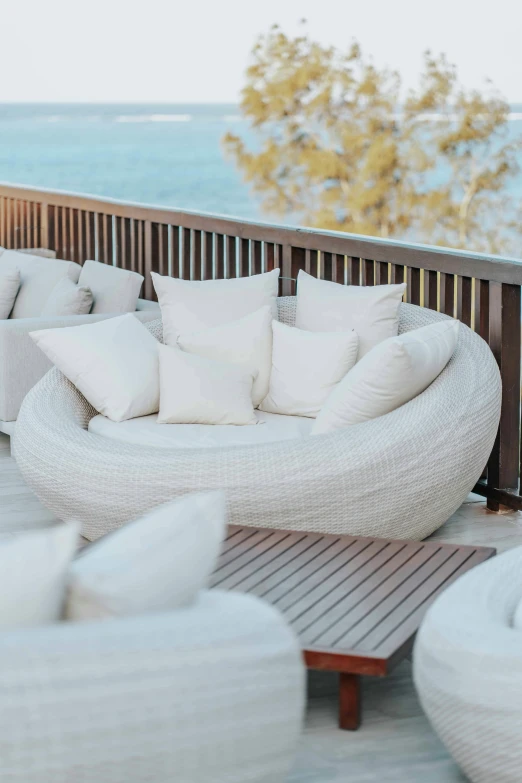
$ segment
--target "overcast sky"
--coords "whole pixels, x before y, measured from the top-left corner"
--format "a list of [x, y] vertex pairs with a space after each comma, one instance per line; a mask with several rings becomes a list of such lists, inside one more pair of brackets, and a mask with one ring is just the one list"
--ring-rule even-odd
[[104, 0], [2, 0], [2, 15], [0, 101], [133, 102], [236, 102], [250, 51], [257, 35], [277, 22], [287, 31], [296, 30], [299, 18], [308, 19], [310, 32], [324, 43], [345, 46], [355, 37], [380, 65], [387, 64], [400, 70], [408, 86], [415, 83], [425, 48], [444, 52], [458, 65], [461, 78], [467, 86], [478, 86], [488, 76], [511, 102], [522, 101], [522, 4], [521, 0], [314, 0]]

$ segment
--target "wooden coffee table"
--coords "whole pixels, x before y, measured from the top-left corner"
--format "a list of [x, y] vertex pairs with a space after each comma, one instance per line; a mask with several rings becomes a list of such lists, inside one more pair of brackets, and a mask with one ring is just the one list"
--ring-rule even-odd
[[425, 613], [437, 595], [459, 576], [496, 553], [492, 548], [335, 535], [231, 526], [211, 584], [215, 587], [254, 594], [271, 603], [281, 611], [300, 639], [307, 668], [339, 672], [340, 677], [339, 722], [340, 728], [355, 730], [360, 725], [361, 702], [360, 675], [386, 676], [411, 649], [415, 634]]

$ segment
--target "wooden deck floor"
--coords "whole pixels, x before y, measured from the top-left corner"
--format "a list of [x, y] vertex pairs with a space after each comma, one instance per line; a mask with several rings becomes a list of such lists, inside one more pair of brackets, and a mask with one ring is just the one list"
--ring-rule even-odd
[[[390, 677], [382, 680], [368, 679], [364, 688], [364, 722], [357, 733], [341, 732], [337, 727], [337, 684], [335, 675], [313, 672], [309, 678], [309, 696], [306, 726], [289, 783], [394, 783], [462, 783], [463, 778], [432, 731], [420, 708], [411, 680], [411, 664], [406, 661], [398, 667]], [[500, 552], [522, 543], [522, 514], [493, 515], [488, 513], [479, 498], [470, 498], [434, 537], [446, 542], [496, 546]], [[53, 516], [44, 509], [24, 483], [9, 452], [9, 438], [0, 434], [0, 533], [14, 533], [19, 530], [45, 526], [53, 522]]]

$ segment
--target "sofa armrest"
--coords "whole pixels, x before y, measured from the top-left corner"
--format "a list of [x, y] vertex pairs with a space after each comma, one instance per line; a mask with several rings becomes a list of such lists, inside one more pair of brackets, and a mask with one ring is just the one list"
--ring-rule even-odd
[[186, 783], [283, 783], [287, 776], [301, 728], [304, 694], [304, 671], [297, 642], [283, 619], [272, 607], [248, 595], [211, 591], [202, 593], [194, 606], [164, 614], [50, 626], [2, 633], [0, 649], [0, 697], [2, 773], [9, 780], [27, 783], [52, 783], [74, 779], [79, 769], [83, 783], [113, 779], [130, 783], [174, 780]]
[[[119, 314], [90, 314], [86, 315], [40, 317], [0, 320], [0, 421], [11, 422], [16, 420], [22, 402], [27, 393], [53, 365], [28, 335], [31, 331], [54, 328], [60, 328], [92, 323], [114, 317]], [[144, 310], [134, 314], [143, 323], [158, 319], [158, 312], [154, 310]]]

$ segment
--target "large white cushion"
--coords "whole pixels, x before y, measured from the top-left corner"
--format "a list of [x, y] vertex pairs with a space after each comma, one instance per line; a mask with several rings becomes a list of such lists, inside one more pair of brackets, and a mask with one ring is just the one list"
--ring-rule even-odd
[[361, 359], [332, 392], [317, 418], [311, 434], [322, 434], [346, 426], [376, 418], [392, 411], [409, 401], [428, 387], [442, 371], [452, 356], [457, 344], [459, 321], [445, 320], [403, 334], [380, 343]]
[[8, 319], [13, 307], [19, 289], [21, 280], [19, 270], [10, 268], [4, 271], [0, 267], [0, 320]]
[[207, 281], [187, 281], [152, 273], [153, 283], [161, 309], [163, 325], [164, 342], [168, 345], [175, 345], [179, 335], [198, 331], [239, 319], [267, 305], [272, 307], [273, 315], [277, 318], [277, 303], [279, 269], [275, 269], [270, 272], [243, 278], [211, 280]]
[[80, 315], [88, 314], [91, 309], [93, 301], [93, 296], [91, 291], [88, 287], [79, 285], [67, 278], [62, 278], [56, 285], [47, 300], [40, 315], [45, 316], [57, 316]]
[[96, 410], [115, 421], [119, 421], [156, 412], [159, 405], [158, 342], [139, 320], [131, 313], [91, 324], [70, 327], [43, 330], [31, 332], [31, 337], [46, 355], [78, 389]]
[[10, 318], [17, 318], [37, 317], [41, 315], [44, 306], [55, 285], [60, 279], [67, 277], [77, 283], [82, 268], [73, 262], [56, 259], [51, 259], [11, 250], [4, 250], [0, 257], [0, 268], [3, 272], [9, 269], [18, 269], [20, 273], [21, 283]]
[[272, 359], [272, 307], [266, 306], [238, 320], [193, 333], [179, 335], [178, 345], [182, 350], [205, 357], [228, 362], [239, 365], [251, 372], [255, 379], [253, 384], [252, 393], [253, 404], [256, 408], [268, 393]]
[[10, 537], [5, 536], [0, 539], [0, 629], [48, 624], [58, 621], [61, 615], [65, 594], [67, 572], [76, 549], [79, 536], [79, 526], [75, 523], [55, 525], [46, 529], [20, 533]]
[[313, 419], [307, 417], [289, 416], [273, 414], [255, 410], [255, 418], [260, 426], [208, 425], [200, 424], [158, 424], [156, 414], [116, 423], [99, 414], [90, 420], [88, 428], [91, 433], [121, 442], [144, 447], [176, 449], [181, 448], [210, 448], [248, 445], [303, 438], [309, 435], [313, 424]]
[[88, 287], [91, 291], [94, 299], [91, 313], [126, 313], [135, 311], [140, 291], [144, 278], [138, 273], [91, 260], [87, 260], [82, 268], [79, 280], [79, 285]]
[[260, 409], [264, 411], [281, 414], [313, 417], [317, 415], [332, 390], [353, 366], [357, 357], [358, 341], [357, 334], [353, 331], [328, 333], [322, 332], [311, 332], [291, 327], [273, 320], [273, 348], [272, 369], [268, 394], [261, 404]]
[[349, 286], [318, 279], [301, 270], [298, 275], [296, 317], [296, 326], [310, 331], [347, 331], [353, 329], [357, 332], [359, 339], [359, 359], [380, 342], [398, 334], [399, 308], [406, 287], [405, 284], [369, 286]]
[[83, 620], [142, 614], [146, 612], [164, 612], [192, 603], [200, 589], [206, 586], [215, 565], [225, 530], [226, 515], [225, 494], [220, 491], [187, 496], [157, 508], [137, 520], [129, 523], [89, 547], [73, 564], [70, 575], [66, 617], [71, 620]]
[[176, 347], [159, 345], [160, 391], [160, 405], [158, 422], [162, 424], [176, 423], [181, 424], [234, 424], [239, 425], [256, 424], [251, 394], [252, 394], [253, 374], [240, 366], [187, 353]]

